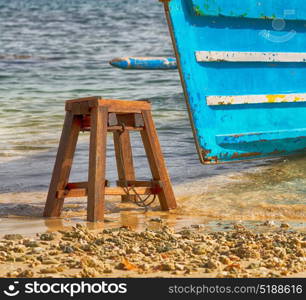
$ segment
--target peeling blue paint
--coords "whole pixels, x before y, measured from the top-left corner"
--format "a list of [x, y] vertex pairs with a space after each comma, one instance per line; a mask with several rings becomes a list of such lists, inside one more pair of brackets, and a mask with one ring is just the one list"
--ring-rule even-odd
[[300, 129], [284, 130], [262, 132], [246, 133], [240, 133], [225, 135], [217, 135], [216, 140], [217, 144], [221, 145], [226, 148], [227, 145], [231, 145], [243, 143], [262, 142], [274, 141], [279, 140], [283, 140], [293, 139], [295, 140], [300, 139], [304, 139], [306, 136], [306, 128], [298, 128]]
[[[305, 126], [306, 102], [244, 104], [209, 106], [206, 102], [206, 96], [267, 95], [305, 93], [306, 67], [304, 63], [292, 62], [277, 62], [273, 63], [263, 62], [197, 62], [195, 55], [196, 51], [230, 51], [253, 52], [304, 52], [306, 43], [306, 22], [300, 20], [306, 19], [306, 1], [298, 0], [289, 1], [279, 0], [172, 0], [164, 5], [169, 6], [168, 14], [178, 62], [194, 132], [196, 143], [202, 163], [228, 162], [249, 159], [294, 154], [306, 151], [306, 141]], [[273, 22], [265, 17], [280, 18], [287, 9], [296, 11], [296, 15], [287, 15], [285, 27], [280, 30], [275, 30], [272, 26]], [[204, 12], [210, 16], [199, 16], [200, 12]], [[198, 6], [197, 14], [193, 9]], [[249, 11], [243, 10], [249, 7]], [[243, 15], [247, 11], [247, 16]]]
[[236, 17], [253, 18], [274, 19], [297, 20], [306, 20], [306, 12], [305, 14], [306, 2], [303, 0], [290, 0], [292, 1], [284, 0], [237, 0], [233, 1], [227, 0], [186, 0], [192, 13], [197, 16], [213, 16]]
[[150, 57], [124, 57], [120, 58], [116, 58], [110, 61], [110, 64], [115, 67], [123, 69], [129, 69], [154, 70], [158, 69], [162, 70], [177, 69], [176, 59], [174, 58], [151, 57]]

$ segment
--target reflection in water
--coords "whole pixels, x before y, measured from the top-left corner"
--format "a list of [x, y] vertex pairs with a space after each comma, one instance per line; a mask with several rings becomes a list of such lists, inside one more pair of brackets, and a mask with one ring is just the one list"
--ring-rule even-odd
[[[306, 205], [304, 188], [306, 179], [305, 157], [292, 157], [281, 161], [275, 161], [265, 166], [241, 172], [221, 174], [181, 184], [175, 185], [175, 192], [177, 196], [178, 208], [169, 213], [160, 211], [158, 201], [154, 204], [152, 208], [147, 212], [131, 203], [120, 203], [120, 197], [108, 198], [106, 202], [106, 218], [105, 223], [87, 223], [91, 229], [111, 228], [121, 226], [127, 226], [137, 230], [147, 228], [157, 228], [165, 223], [177, 228], [194, 224], [204, 224], [208, 230], [219, 228], [216, 223], [219, 219], [223, 227], [226, 221], [237, 221], [241, 220], [245, 222], [275, 220], [292, 222], [293, 226], [302, 230], [306, 228]], [[67, 199], [65, 204], [62, 219], [45, 220], [40, 218], [34, 219], [24, 218], [10, 219], [2, 218], [2, 233], [7, 232], [13, 228], [29, 233], [45, 230], [56, 230], [60, 228], [68, 228], [79, 222], [86, 222], [86, 199]], [[0, 195], [0, 212], [1, 216], [16, 215], [34, 215], [39, 217], [42, 213], [46, 193], [34, 192], [30, 193], [4, 194]], [[159, 217], [164, 223], [150, 221]]]
[[189, 213], [204, 214], [208, 216], [225, 218], [242, 219], [263, 219], [268, 218], [306, 220], [306, 168], [305, 157], [291, 157], [284, 160], [275, 162], [267, 166], [244, 172], [237, 174], [227, 175], [233, 182], [225, 184], [218, 184], [218, 180], [213, 179], [208, 183], [203, 180], [192, 183], [192, 191], [189, 196], [184, 198], [181, 208], [181, 213]]

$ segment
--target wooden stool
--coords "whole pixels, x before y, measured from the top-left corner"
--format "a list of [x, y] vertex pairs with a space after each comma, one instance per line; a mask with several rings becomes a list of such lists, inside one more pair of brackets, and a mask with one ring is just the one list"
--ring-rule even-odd
[[[66, 101], [66, 115], [57, 155], [46, 203], [44, 213], [44, 217], [59, 217], [66, 197], [88, 197], [87, 206], [87, 221], [99, 221], [104, 219], [104, 201], [105, 195], [121, 195], [123, 201], [130, 200], [139, 195], [147, 195], [154, 194], [158, 196], [162, 210], [176, 209], [176, 202], [172, 187], [161, 150], [155, 126], [151, 114], [151, 104], [146, 101], [130, 101], [103, 99], [99, 97], [91, 97], [87, 98], [75, 99]], [[68, 183], [79, 132], [86, 130], [90, 131], [89, 165], [88, 182], [82, 182]], [[129, 131], [140, 131], [141, 136], [148, 160], [152, 175], [152, 181], [136, 181], [135, 176]], [[107, 132], [113, 132], [115, 151], [119, 181], [117, 181], [117, 187], [107, 187], [107, 180], [105, 180]]]

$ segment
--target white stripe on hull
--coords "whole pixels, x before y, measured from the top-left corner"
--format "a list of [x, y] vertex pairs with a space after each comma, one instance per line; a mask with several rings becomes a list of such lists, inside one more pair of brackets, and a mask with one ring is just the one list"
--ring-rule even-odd
[[206, 97], [207, 105], [211, 106], [218, 105], [242, 104], [246, 104], [267, 103], [275, 103], [298, 102], [305, 102], [306, 100], [306, 94], [280, 94], [276, 95], [252, 95], [230, 96], [208, 96]]
[[196, 51], [195, 53], [197, 62], [306, 62], [306, 53], [291, 52], [249, 52], [227, 51]]

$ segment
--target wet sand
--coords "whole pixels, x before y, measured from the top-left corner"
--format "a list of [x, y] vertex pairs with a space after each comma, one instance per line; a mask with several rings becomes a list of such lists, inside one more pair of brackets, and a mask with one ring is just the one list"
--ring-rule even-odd
[[[25, 192], [0, 194], [0, 246], [0, 276], [7, 277], [42, 277], [46, 276], [63, 277], [184, 277], [306, 277], [305, 259], [306, 221], [306, 206], [303, 198], [299, 199], [295, 191], [296, 185], [290, 190], [286, 184], [288, 180], [294, 181], [301, 173], [290, 174], [291, 170], [286, 164], [277, 164], [245, 173], [234, 173], [207, 178], [173, 187], [177, 197], [178, 209], [168, 212], [161, 212], [157, 200], [147, 212], [132, 203], [121, 203], [118, 197], [106, 199], [105, 223], [86, 223], [86, 199], [66, 199], [61, 218], [45, 219], [41, 217], [47, 192]], [[190, 231], [190, 237], [183, 238], [192, 249], [199, 246], [204, 246], [203, 253], [188, 249], [180, 254], [166, 249], [160, 252], [154, 245], [155, 239], [143, 238], [149, 231], [154, 235], [162, 233], [158, 243], [168, 244], [169, 235], [180, 235], [183, 230]], [[133, 249], [130, 254], [125, 242], [117, 244], [110, 241], [117, 239], [118, 232], [129, 235], [143, 243], [153, 243], [153, 256], [142, 252], [146, 250]], [[265, 249], [264, 243], [256, 252], [248, 242], [250, 237], [256, 241], [256, 235], [261, 235], [263, 240], [268, 239], [272, 244], [271, 249]], [[65, 253], [63, 246], [66, 242], [78, 245], [72, 254]], [[11, 240], [3, 239], [6, 234], [23, 234], [22, 240]], [[54, 233], [54, 240], [41, 240], [41, 233]], [[300, 247], [289, 248], [280, 242], [284, 237], [291, 246], [298, 240]], [[81, 249], [83, 244], [88, 244], [87, 236], [95, 247], [89, 251]], [[97, 237], [105, 239], [107, 235], [110, 242], [102, 243], [97, 249], [96, 244]], [[137, 264], [142, 257], [148, 259], [147, 266]], [[237, 255], [238, 250], [251, 251], [249, 256], [245, 254]], [[85, 231], [86, 235], [79, 238], [80, 231]], [[223, 246], [231, 248], [227, 252], [222, 250]], [[228, 239], [232, 240], [228, 245], [223, 245]], [[220, 241], [218, 237], [224, 237], [225, 241]], [[170, 240], [171, 247], [177, 250]], [[283, 184], [283, 191], [278, 191]], [[213, 245], [214, 251], [209, 250]], [[89, 260], [94, 256], [94, 261]]]
[[[289, 223], [291, 228], [301, 231], [306, 231], [306, 205], [301, 204], [295, 205], [276, 205], [264, 203], [250, 205], [240, 204], [224, 201], [224, 208], [218, 208], [216, 203], [213, 207], [209, 207], [209, 201], [206, 206], [196, 204], [203, 200], [203, 195], [193, 195], [186, 196], [184, 191], [185, 187], [180, 192], [180, 186], [176, 190], [181, 196], [177, 196], [178, 208], [169, 212], [161, 212], [157, 200], [148, 211], [146, 211], [132, 203], [120, 203], [119, 197], [108, 198], [106, 202], [105, 222], [91, 223], [86, 221], [86, 198], [70, 199], [66, 199], [61, 218], [42, 218], [44, 204], [44, 200], [47, 194], [42, 192], [31, 193], [1, 194], [0, 196], [0, 237], [8, 233], [15, 232], [28, 236], [32, 236], [37, 233], [50, 232], [64, 229], [69, 229], [77, 223], [83, 223], [90, 229], [101, 229], [128, 226], [134, 230], [140, 231], [146, 229], [151, 218], [161, 218], [165, 224], [177, 230], [187, 226], [198, 224], [205, 225], [208, 231], [222, 230], [227, 226], [235, 222], [242, 222], [246, 225], [254, 229], [259, 230], [257, 225], [266, 221], [270, 221], [274, 222], [276, 226], [284, 222]], [[5, 202], [1, 200], [5, 197]]]

